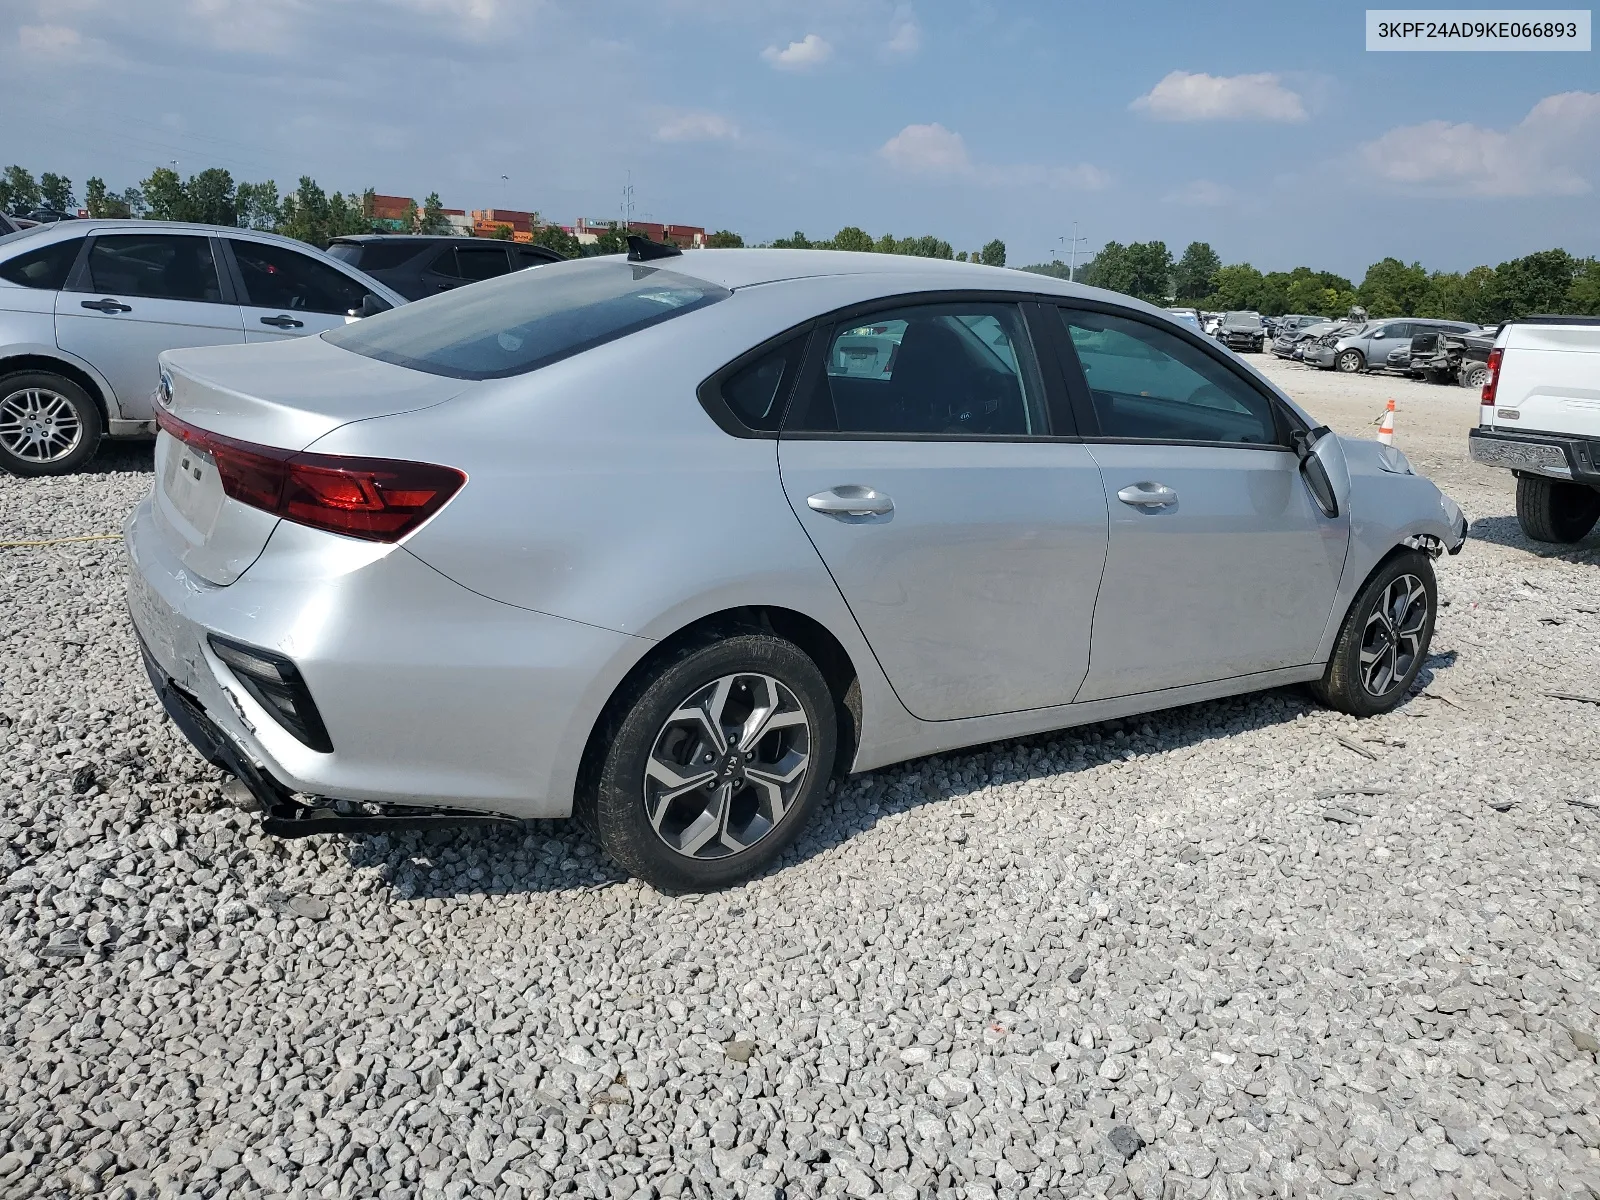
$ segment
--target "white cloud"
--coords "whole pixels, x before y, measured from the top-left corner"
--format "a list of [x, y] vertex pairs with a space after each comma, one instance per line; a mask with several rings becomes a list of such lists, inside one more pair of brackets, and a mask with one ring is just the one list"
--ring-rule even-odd
[[892, 168], [907, 174], [963, 181], [987, 187], [1047, 187], [1065, 190], [1097, 190], [1109, 185], [1110, 177], [1104, 170], [1089, 164], [1046, 166], [1031, 164], [1002, 165], [977, 163], [972, 160], [962, 135], [937, 123], [908, 125], [879, 148], [879, 156]]
[[1193, 206], [1218, 207], [1231, 203], [1234, 198], [1234, 191], [1225, 185], [1207, 179], [1197, 179], [1182, 184], [1163, 197], [1166, 202]]
[[1266, 73], [1232, 76], [1218, 76], [1180, 71], [1170, 72], [1148, 93], [1134, 100], [1129, 108], [1144, 112], [1156, 119], [1171, 121], [1252, 120], [1286, 122], [1305, 121], [1308, 115], [1302, 96], [1283, 85], [1276, 74]]
[[82, 44], [82, 38], [78, 30], [58, 25], [25, 25], [18, 28], [18, 46], [26, 55], [52, 58], [72, 57], [78, 52]]
[[908, 125], [881, 147], [879, 153], [892, 167], [911, 173], [941, 175], [967, 174], [972, 168], [962, 136], [937, 123]]
[[1359, 148], [1360, 160], [1381, 182], [1431, 193], [1490, 197], [1587, 194], [1593, 185], [1584, 172], [1600, 162], [1600, 93], [1574, 91], [1550, 96], [1538, 102], [1522, 121], [1505, 131], [1439, 120], [1395, 128]]
[[915, 17], [914, 11], [908, 3], [896, 9], [890, 37], [884, 48], [887, 54], [894, 57], [912, 57], [918, 53], [922, 44], [922, 29]]
[[762, 58], [777, 69], [796, 71], [807, 71], [820, 66], [830, 58], [832, 53], [832, 45], [815, 33], [805, 35], [803, 40], [792, 42], [781, 50], [775, 46], [769, 46], [762, 53]]
[[730, 141], [739, 139], [740, 133], [738, 126], [728, 118], [716, 113], [704, 111], [683, 111], [664, 113], [654, 135], [655, 140], [668, 143], [681, 142]]

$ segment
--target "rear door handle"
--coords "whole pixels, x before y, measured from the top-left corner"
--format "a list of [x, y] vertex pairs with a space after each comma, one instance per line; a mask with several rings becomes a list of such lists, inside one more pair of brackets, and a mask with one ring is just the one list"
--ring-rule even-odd
[[1159, 483], [1144, 481], [1121, 489], [1117, 494], [1117, 498], [1124, 503], [1132, 506], [1149, 509], [1168, 507], [1178, 503], [1178, 495], [1173, 489]]
[[303, 328], [304, 322], [287, 315], [280, 314], [275, 316], [258, 318], [261, 323], [281, 328]]
[[81, 306], [86, 309], [98, 310], [105, 314], [130, 312], [132, 307], [110, 297], [97, 300], [80, 302]]
[[814, 511], [833, 516], [850, 516], [859, 517], [890, 514], [893, 510], [893, 501], [887, 496], [865, 485], [841, 485], [812, 495], [807, 498], [807, 506]]

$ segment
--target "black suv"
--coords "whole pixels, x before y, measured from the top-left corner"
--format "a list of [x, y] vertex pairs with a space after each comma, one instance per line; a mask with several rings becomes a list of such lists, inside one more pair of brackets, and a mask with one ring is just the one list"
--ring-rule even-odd
[[546, 248], [494, 239], [466, 237], [374, 234], [339, 237], [330, 242], [328, 253], [388, 285], [410, 300], [416, 300], [469, 283], [504, 275], [513, 271], [564, 260], [561, 254]]

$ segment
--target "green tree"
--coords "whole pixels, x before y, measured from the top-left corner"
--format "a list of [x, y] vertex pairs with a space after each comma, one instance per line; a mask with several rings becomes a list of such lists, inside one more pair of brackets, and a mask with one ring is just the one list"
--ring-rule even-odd
[[1574, 278], [1569, 290], [1566, 307], [1568, 313], [1586, 315], [1600, 315], [1600, 260], [1592, 257], [1580, 261], [1577, 265]]
[[1486, 320], [1495, 321], [1544, 313], [1562, 312], [1578, 272], [1578, 261], [1564, 250], [1553, 249], [1538, 252], [1500, 264], [1495, 268], [1492, 282], [1486, 290]]
[[818, 248], [803, 232], [796, 230], [792, 237], [774, 239], [770, 244], [772, 248], [797, 249], [807, 249]]
[[39, 182], [40, 197], [45, 207], [60, 212], [71, 212], [76, 208], [77, 204], [70, 179], [52, 172], [46, 172], [41, 175]]
[[443, 208], [439, 195], [436, 191], [428, 194], [423, 206], [418, 232], [430, 235], [437, 235], [446, 233], [450, 227], [443, 213]]
[[[1021, 267], [1020, 270], [1063, 280], [1071, 280], [1071, 269], [1068, 264], [1057, 261], [1046, 263], [1034, 264]], [[1079, 268], [1080, 276], [1083, 269]]]
[[122, 205], [127, 211], [128, 216], [136, 218], [144, 217], [148, 209], [143, 193], [139, 188], [130, 186], [124, 190], [120, 198]]
[[280, 208], [280, 220], [276, 232], [322, 247], [327, 244], [330, 213], [329, 199], [321, 187], [309, 176], [301, 176], [295, 191], [283, 198]]
[[237, 196], [235, 184], [230, 172], [221, 168], [208, 168], [191, 177], [185, 188], [187, 200], [187, 219], [214, 225], [235, 226], [238, 222]]
[[980, 261], [985, 265], [1001, 267], [1006, 266], [1006, 247], [1004, 241], [999, 239], [993, 239], [985, 244], [980, 253]]
[[1403, 316], [1415, 315], [1428, 290], [1428, 275], [1420, 263], [1414, 263], [1408, 266], [1396, 258], [1388, 257], [1370, 266], [1361, 284], [1356, 290], [1357, 300], [1372, 317]]
[[1207, 242], [1194, 241], [1188, 245], [1173, 270], [1173, 285], [1175, 297], [1179, 303], [1193, 305], [1212, 293], [1214, 289], [1214, 277], [1222, 265], [1220, 258]]
[[900, 243], [892, 233], [886, 233], [875, 240], [873, 247], [874, 252], [889, 254], [902, 252], [899, 248]]
[[742, 236], [735, 232], [728, 230], [719, 230], [707, 235], [705, 239], [705, 247], [710, 248], [743, 248], [745, 244]]
[[18, 165], [7, 166], [0, 180], [0, 210], [15, 213], [23, 213], [39, 207], [41, 197], [39, 185], [31, 173]]
[[580, 256], [581, 248], [575, 236], [558, 226], [546, 225], [534, 230], [532, 243], [551, 249], [568, 258], [574, 258]]
[[1225, 311], [1248, 310], [1257, 310], [1266, 286], [1261, 272], [1248, 263], [1224, 265], [1217, 271], [1214, 278], [1214, 291], [1206, 300], [1206, 307]]
[[110, 195], [102, 178], [90, 176], [85, 185], [85, 206], [91, 218], [103, 218], [127, 217], [129, 213], [118, 198]]
[[243, 227], [261, 230], [275, 230], [282, 219], [282, 207], [275, 181], [268, 180], [260, 183], [243, 182], [238, 184], [235, 195], [235, 205], [237, 221]]
[[156, 169], [140, 184], [144, 198], [147, 218], [154, 220], [181, 221], [189, 219], [189, 198], [181, 177], [170, 168], [162, 167]]
[[490, 239], [510, 241], [514, 240], [514, 231], [512, 226], [508, 224], [500, 223], [494, 226], [493, 230], [489, 235]]
[[846, 226], [837, 232], [828, 244], [830, 248], [841, 251], [870, 252], [874, 249], [873, 239], [864, 230], [854, 226]]
[[402, 212], [400, 220], [403, 232], [416, 232], [421, 219], [420, 210], [413, 199], [408, 198]]

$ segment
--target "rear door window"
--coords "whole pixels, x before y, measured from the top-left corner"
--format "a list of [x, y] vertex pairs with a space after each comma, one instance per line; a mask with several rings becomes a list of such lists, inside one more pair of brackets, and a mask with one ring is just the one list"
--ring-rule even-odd
[[88, 255], [89, 290], [104, 294], [200, 302], [220, 302], [222, 298], [218, 274], [208, 237], [165, 234], [117, 234], [94, 237]]
[[323, 335], [327, 341], [359, 354], [437, 375], [476, 380], [518, 375], [725, 299], [732, 293], [716, 285], [648, 265], [607, 262], [574, 262], [553, 264], [534, 278], [522, 273], [510, 274], [335, 329]]
[[325, 314], [343, 314], [362, 305], [367, 289], [355, 280], [329, 265], [302, 253], [272, 244], [233, 239], [232, 250], [246, 289], [248, 306]]
[[1046, 434], [1041, 392], [1020, 310], [1011, 304], [961, 303], [894, 308], [835, 327], [828, 342], [821, 378], [796, 405], [785, 431], [881, 436], [1012, 437]]
[[455, 251], [457, 264], [456, 273], [459, 277], [468, 281], [479, 281], [506, 275], [510, 269], [507, 252], [503, 246], [458, 246]]

